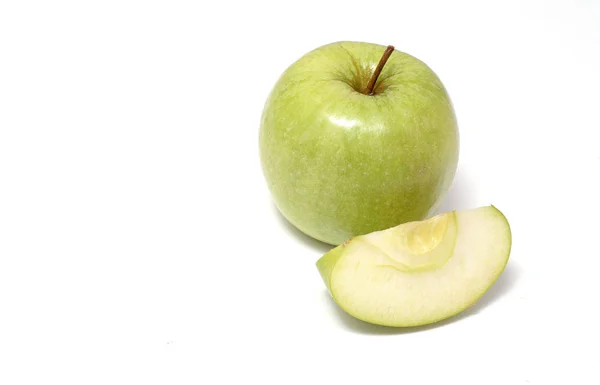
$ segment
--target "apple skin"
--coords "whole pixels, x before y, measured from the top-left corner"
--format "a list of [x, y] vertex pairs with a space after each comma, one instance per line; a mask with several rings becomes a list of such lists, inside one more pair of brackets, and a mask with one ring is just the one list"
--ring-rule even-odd
[[459, 136], [456, 117], [450, 97], [440, 79], [425, 63], [406, 53], [394, 50], [379, 76], [372, 96], [363, 92], [386, 47], [381, 45], [361, 42], [338, 42], [322, 46], [304, 55], [283, 72], [269, 95], [263, 110], [259, 132], [259, 151], [262, 170], [274, 203], [285, 218], [302, 232], [313, 238], [332, 245], [338, 245], [352, 237], [392, 227], [402, 223], [424, 219], [435, 211], [454, 179], [459, 155]]

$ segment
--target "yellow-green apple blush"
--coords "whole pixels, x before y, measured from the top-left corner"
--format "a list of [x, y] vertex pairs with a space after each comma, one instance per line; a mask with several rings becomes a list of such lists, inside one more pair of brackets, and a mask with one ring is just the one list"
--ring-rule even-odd
[[259, 133], [259, 151], [263, 173], [275, 204], [284, 217], [305, 234], [332, 245], [338, 245], [351, 237], [387, 228], [410, 221], [421, 220], [433, 214], [452, 182], [457, 166], [459, 151], [459, 137], [455, 113], [449, 96], [439, 77], [423, 62], [412, 56], [389, 47], [361, 42], [337, 42], [320, 47], [304, 55], [284, 71], [269, 94], [262, 116]]
[[422, 221], [409, 222], [384, 230], [355, 237], [322, 256], [317, 262], [317, 267], [333, 299], [344, 311], [356, 318], [374, 324], [397, 327], [419, 326], [443, 320], [461, 312], [476, 302], [494, 283], [504, 270], [509, 258], [511, 247], [511, 232], [509, 224], [504, 215], [494, 206], [486, 206], [473, 209], [447, 212]]

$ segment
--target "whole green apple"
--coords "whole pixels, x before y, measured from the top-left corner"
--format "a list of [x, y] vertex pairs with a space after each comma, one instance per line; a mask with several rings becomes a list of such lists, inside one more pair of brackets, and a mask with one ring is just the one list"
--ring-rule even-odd
[[361, 42], [336, 42], [318, 48], [306, 54], [285, 70], [270, 93], [263, 111], [259, 133], [259, 147], [262, 169], [274, 202], [284, 217], [302, 232], [325, 243], [338, 245], [352, 237], [392, 227], [402, 223], [424, 219], [434, 212], [453, 181], [458, 161], [459, 135], [454, 109], [448, 93], [438, 76], [424, 63], [411, 55], [380, 45]]

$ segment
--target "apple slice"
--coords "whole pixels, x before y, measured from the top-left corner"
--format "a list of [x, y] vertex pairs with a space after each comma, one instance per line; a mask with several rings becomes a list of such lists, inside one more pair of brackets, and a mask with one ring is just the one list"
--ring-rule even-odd
[[388, 229], [354, 237], [322, 256], [317, 262], [317, 267], [330, 293], [337, 304], [351, 316], [370, 323], [388, 326], [403, 327], [425, 325], [451, 317], [472, 305], [488, 290], [502, 273], [508, 261], [511, 247], [511, 230], [508, 222], [502, 213], [492, 205], [473, 209], [449, 212], [421, 221], [405, 223]]

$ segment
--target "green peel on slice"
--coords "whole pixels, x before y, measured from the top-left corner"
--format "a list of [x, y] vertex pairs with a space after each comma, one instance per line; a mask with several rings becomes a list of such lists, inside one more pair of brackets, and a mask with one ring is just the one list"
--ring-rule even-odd
[[457, 314], [474, 304], [494, 283], [502, 273], [508, 261], [511, 248], [511, 232], [509, 224], [504, 215], [493, 205], [473, 209], [448, 212], [422, 221], [405, 223], [395, 227], [355, 237], [322, 256], [317, 262], [317, 267], [333, 299], [345, 312], [358, 319], [374, 324], [398, 327], [418, 326], [437, 322]]

